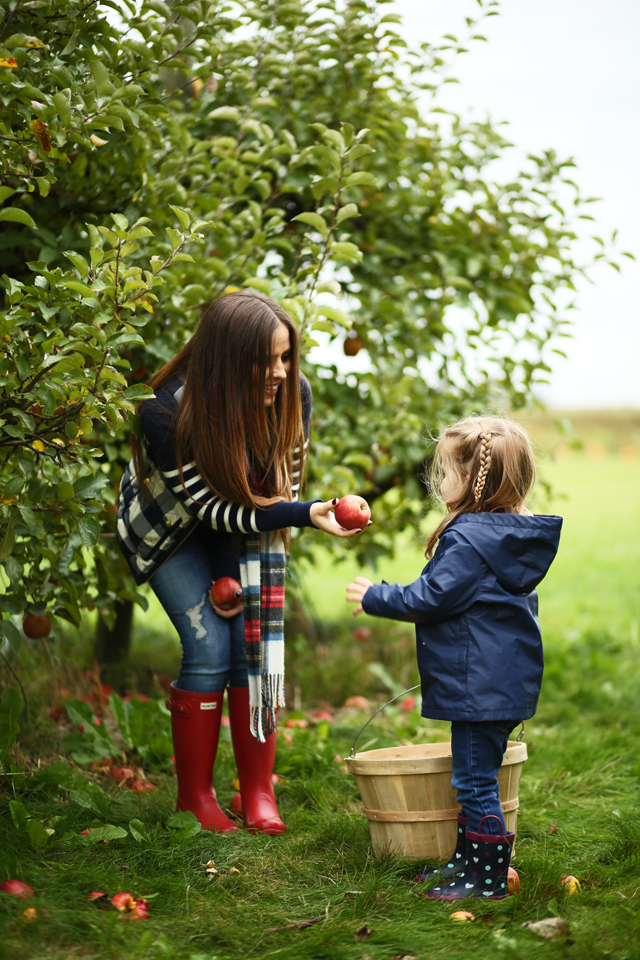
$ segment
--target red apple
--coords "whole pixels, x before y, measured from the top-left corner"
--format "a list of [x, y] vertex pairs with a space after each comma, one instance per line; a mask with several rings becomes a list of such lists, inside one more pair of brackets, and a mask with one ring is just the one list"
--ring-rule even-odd
[[316, 719], [320, 721], [325, 720], [333, 724], [334, 719], [333, 715], [329, 712], [325, 710], [317, 710], [313, 715], [314, 719]]
[[344, 342], [343, 349], [345, 356], [356, 356], [366, 345], [363, 339], [357, 335], [352, 337], [347, 337]]
[[235, 579], [228, 577], [224, 577], [212, 582], [209, 592], [209, 597], [212, 604], [224, 610], [228, 610], [236, 606], [239, 600], [242, 596], [242, 590], [241, 586]]
[[372, 635], [372, 631], [367, 627], [362, 627], [355, 629], [352, 633], [352, 638], [358, 642], [364, 643], [371, 639]]
[[33, 889], [25, 883], [19, 880], [8, 880], [0, 884], [0, 891], [8, 895], [13, 897], [30, 898], [34, 893]]
[[24, 617], [23, 624], [23, 630], [26, 636], [31, 639], [40, 639], [48, 636], [50, 632], [50, 623], [47, 616], [42, 617], [35, 614], [29, 613]]
[[514, 868], [509, 867], [508, 874], [508, 891], [509, 895], [511, 895], [519, 893], [521, 889], [521, 886], [518, 874]]
[[369, 506], [363, 498], [355, 495], [348, 495], [340, 499], [335, 509], [334, 514], [337, 522], [345, 529], [351, 530], [356, 529], [363, 529], [367, 526], [370, 519], [371, 513]]
[[356, 695], [346, 699], [344, 705], [345, 708], [353, 708], [357, 710], [364, 711], [368, 710], [369, 706], [369, 703], [366, 697], [360, 695]]
[[306, 729], [308, 725], [308, 720], [301, 718], [288, 718], [285, 722], [285, 728], [295, 728]]

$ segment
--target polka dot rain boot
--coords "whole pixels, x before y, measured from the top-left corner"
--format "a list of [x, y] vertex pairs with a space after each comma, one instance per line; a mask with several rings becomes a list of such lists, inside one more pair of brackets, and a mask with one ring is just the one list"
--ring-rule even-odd
[[499, 900], [508, 896], [508, 871], [515, 835], [511, 833], [495, 836], [482, 833], [482, 824], [487, 819], [496, 819], [502, 824], [498, 816], [489, 815], [482, 818], [478, 826], [478, 834], [466, 830], [467, 848], [467, 865], [463, 873], [448, 883], [440, 883], [425, 894], [428, 899], [450, 901], [471, 898], [489, 900]]
[[437, 879], [441, 880], [450, 879], [457, 876], [463, 872], [467, 862], [467, 846], [466, 833], [467, 819], [458, 813], [457, 818], [457, 838], [456, 847], [454, 851], [447, 861], [439, 867], [416, 875], [416, 881], [423, 882]]

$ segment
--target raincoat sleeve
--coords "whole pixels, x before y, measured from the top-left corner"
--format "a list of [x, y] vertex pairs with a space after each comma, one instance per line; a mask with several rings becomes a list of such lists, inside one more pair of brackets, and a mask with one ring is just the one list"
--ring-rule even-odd
[[378, 583], [369, 588], [364, 597], [362, 605], [366, 614], [402, 621], [417, 623], [435, 623], [462, 613], [476, 601], [480, 593], [484, 564], [477, 552], [453, 530], [444, 534], [433, 558], [418, 579], [409, 585]]

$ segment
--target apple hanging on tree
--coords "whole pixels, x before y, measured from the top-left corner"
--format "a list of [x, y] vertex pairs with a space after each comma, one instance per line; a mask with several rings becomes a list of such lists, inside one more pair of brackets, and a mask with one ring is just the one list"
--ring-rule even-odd
[[50, 622], [48, 616], [40, 616], [29, 612], [24, 618], [23, 623], [23, 630], [26, 636], [31, 639], [41, 639], [47, 637], [50, 632]]
[[371, 515], [371, 511], [367, 502], [362, 497], [355, 495], [348, 495], [341, 498], [336, 507], [334, 513], [336, 521], [345, 529], [351, 530], [356, 529], [363, 529], [368, 525]]

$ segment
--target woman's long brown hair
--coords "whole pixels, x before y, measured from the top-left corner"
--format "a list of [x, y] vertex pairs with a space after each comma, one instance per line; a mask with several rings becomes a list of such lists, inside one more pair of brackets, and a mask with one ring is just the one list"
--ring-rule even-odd
[[[293, 450], [299, 444], [301, 454], [300, 471], [304, 466], [304, 438], [299, 375], [299, 340], [296, 328], [282, 307], [261, 293], [249, 289], [224, 295], [206, 310], [194, 335], [180, 352], [151, 378], [148, 385], [156, 390], [178, 375], [184, 380], [184, 391], [174, 419], [176, 460], [181, 477], [184, 465], [192, 461], [209, 487], [225, 499], [244, 506], [263, 508], [279, 501], [291, 499], [291, 485]], [[272, 405], [265, 406], [264, 397], [271, 375], [274, 338], [281, 323], [289, 330], [291, 366], [287, 377], [280, 385]], [[141, 488], [146, 491], [142, 442], [134, 442], [134, 463]], [[251, 481], [258, 477], [259, 487]]]
[[447, 506], [449, 511], [429, 537], [425, 557], [431, 557], [439, 539], [449, 525], [462, 513], [487, 512], [520, 513], [535, 481], [535, 461], [531, 442], [525, 430], [515, 422], [503, 417], [476, 416], [467, 418], [445, 429], [438, 440], [429, 479], [432, 496], [441, 500], [440, 487], [444, 474], [450, 474], [459, 482], [460, 496]]

